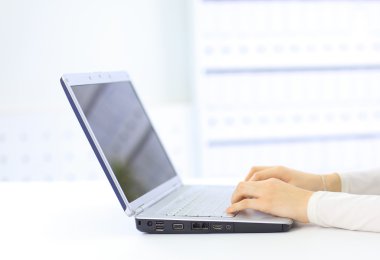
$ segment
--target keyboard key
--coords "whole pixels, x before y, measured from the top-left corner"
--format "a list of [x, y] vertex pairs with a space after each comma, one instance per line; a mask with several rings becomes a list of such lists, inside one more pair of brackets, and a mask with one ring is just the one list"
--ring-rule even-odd
[[229, 204], [230, 199], [232, 190], [226, 190], [224, 191], [219, 188], [212, 188], [206, 189], [197, 187], [188, 191], [182, 196], [168, 205], [163, 211], [167, 216], [177, 216], [200, 217], [216, 217], [231, 218], [235, 215], [225, 213], [225, 211]]

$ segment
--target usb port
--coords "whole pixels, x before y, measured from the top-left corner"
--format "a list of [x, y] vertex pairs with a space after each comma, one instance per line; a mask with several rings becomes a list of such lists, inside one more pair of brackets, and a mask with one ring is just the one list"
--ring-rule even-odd
[[180, 223], [177, 223], [173, 224], [173, 229], [176, 230], [183, 230], [184, 229], [184, 225]]
[[160, 232], [164, 231], [164, 222], [162, 221], [156, 221], [155, 226], [155, 230]]

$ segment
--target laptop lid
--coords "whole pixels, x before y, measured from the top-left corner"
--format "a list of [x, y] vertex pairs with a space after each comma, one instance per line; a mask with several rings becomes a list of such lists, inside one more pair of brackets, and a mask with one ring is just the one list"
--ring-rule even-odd
[[113, 189], [126, 213], [130, 216], [139, 213], [146, 207], [157, 201], [182, 184], [173, 167], [149, 119], [126, 72], [108, 72], [103, 73], [66, 74], [62, 76], [61, 83], [68, 99]]

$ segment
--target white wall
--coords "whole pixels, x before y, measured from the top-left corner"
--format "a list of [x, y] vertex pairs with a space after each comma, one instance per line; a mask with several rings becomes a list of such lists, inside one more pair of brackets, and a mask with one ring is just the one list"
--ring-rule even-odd
[[189, 57], [188, 44], [188, 10], [189, 0], [72, 0], [62, 1], [52, 0], [48, 1], [40, 0], [29, 1], [23, 0], [8, 1], [0, 0], [0, 173], [0, 180], [24, 180], [91, 179], [103, 176], [101, 169], [67, 101], [59, 82], [60, 77], [64, 73], [118, 70], [127, 70], [132, 78], [149, 112], [153, 112], [152, 117], [161, 135], [170, 155], [174, 155], [173, 161], [179, 162], [179, 170], [189, 171], [188, 150], [184, 151], [182, 143], [187, 140], [178, 129], [188, 129], [183, 118], [177, 109], [164, 109], [165, 117], [172, 120], [160, 120], [162, 104], [178, 106], [190, 100], [190, 86], [188, 78], [188, 61]]
[[12, 108], [28, 108], [36, 105], [43, 109], [68, 105], [58, 81], [62, 73], [113, 70], [128, 70], [143, 98], [150, 103], [159, 103], [185, 101], [189, 99], [187, 63], [188, 58], [187, 43], [188, 32], [187, 19], [187, 1], [169, 0], [89, 0], [79, 1], [73, 0], [61, 1], [53, 0], [47, 1], [41, 0], [29, 1], [23, 0], [7, 1], [1, 0], [0, 5], [0, 76], [0, 111]]

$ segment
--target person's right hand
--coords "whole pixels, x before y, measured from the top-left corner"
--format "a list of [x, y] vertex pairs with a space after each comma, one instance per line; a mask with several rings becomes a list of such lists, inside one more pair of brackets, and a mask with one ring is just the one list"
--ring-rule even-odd
[[[319, 191], [325, 189], [324, 184], [322, 179], [322, 175], [307, 173], [288, 168], [281, 166], [259, 166], [255, 167], [252, 167], [248, 175], [246, 176], [245, 181], [249, 181], [251, 180], [256, 181], [265, 180], [271, 178], [276, 178], [300, 188], [305, 189], [312, 191]], [[332, 191], [340, 191], [341, 187], [340, 178], [338, 174], [331, 174], [325, 176], [325, 181], [327, 190]]]

